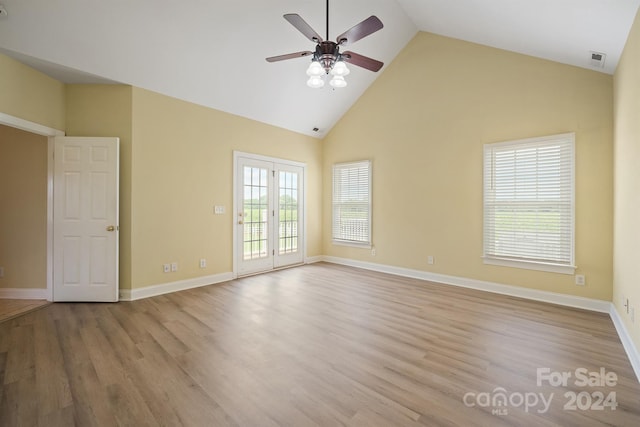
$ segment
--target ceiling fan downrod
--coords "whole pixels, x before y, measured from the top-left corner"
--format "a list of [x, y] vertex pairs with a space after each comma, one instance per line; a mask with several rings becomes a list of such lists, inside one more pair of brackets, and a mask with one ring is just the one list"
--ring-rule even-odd
[[326, 3], [326, 39], [324, 40], [329, 40], [329, 0], [327, 0]]
[[316, 61], [321, 64], [326, 74], [329, 74], [333, 68], [336, 62], [341, 61], [342, 59], [339, 49], [339, 44], [330, 40], [329, 29], [329, 0], [326, 0], [326, 38], [316, 46], [312, 61]]

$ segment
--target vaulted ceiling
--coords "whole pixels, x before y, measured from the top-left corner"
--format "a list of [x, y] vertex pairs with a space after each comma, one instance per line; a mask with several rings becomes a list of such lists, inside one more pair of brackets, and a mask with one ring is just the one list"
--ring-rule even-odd
[[[8, 15], [0, 17], [0, 51], [67, 83], [122, 83], [136, 86], [308, 135], [323, 137], [384, 69], [375, 73], [353, 66], [345, 89], [311, 89], [305, 85], [309, 57], [268, 64], [264, 57], [313, 49], [313, 44], [281, 17], [286, 13], [298, 13], [322, 36], [325, 32], [325, 0], [181, 0], [0, 0]], [[377, 15], [385, 25], [383, 29], [349, 47], [352, 51], [384, 61], [386, 67], [418, 31], [430, 32], [612, 74], [615, 69], [637, 10], [640, 0], [333, 0], [330, 4], [330, 33], [331, 39], [371, 15]], [[590, 65], [592, 51], [606, 54], [604, 69]]]

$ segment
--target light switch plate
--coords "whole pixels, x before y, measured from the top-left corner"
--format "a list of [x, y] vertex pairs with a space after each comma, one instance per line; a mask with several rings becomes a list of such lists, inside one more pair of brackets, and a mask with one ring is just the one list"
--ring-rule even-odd
[[225, 206], [215, 206], [214, 209], [214, 213], [219, 215], [220, 214], [224, 214], [225, 212]]

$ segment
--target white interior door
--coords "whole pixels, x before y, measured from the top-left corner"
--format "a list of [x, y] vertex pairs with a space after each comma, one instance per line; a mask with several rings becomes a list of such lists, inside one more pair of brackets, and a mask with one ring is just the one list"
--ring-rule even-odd
[[267, 271], [281, 267], [303, 263], [304, 259], [304, 170], [303, 166], [249, 157], [238, 157], [236, 161], [236, 193], [237, 221], [236, 238], [238, 275], [243, 275]]
[[56, 137], [54, 145], [54, 180], [53, 301], [93, 301], [110, 302], [118, 300], [118, 233], [119, 167], [119, 138], [62, 137]]

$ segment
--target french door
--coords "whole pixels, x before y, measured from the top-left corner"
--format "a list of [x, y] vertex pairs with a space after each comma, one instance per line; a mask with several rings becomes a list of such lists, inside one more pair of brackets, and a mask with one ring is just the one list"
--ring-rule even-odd
[[249, 155], [236, 155], [236, 204], [236, 255], [238, 276], [266, 271], [281, 267], [304, 263], [304, 168], [302, 164]]

